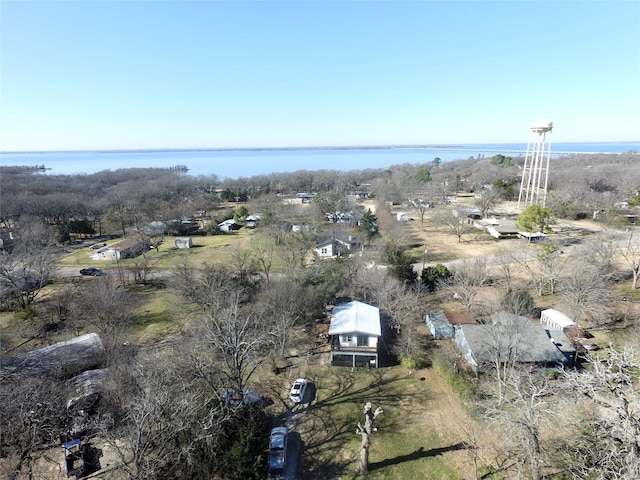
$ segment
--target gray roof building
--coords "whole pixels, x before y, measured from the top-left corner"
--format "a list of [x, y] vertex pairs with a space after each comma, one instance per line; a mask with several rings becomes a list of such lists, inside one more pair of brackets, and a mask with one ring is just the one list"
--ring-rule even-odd
[[528, 318], [503, 312], [493, 313], [491, 324], [461, 325], [455, 327], [454, 340], [472, 368], [476, 371], [489, 369], [497, 363], [511, 362], [530, 365], [545, 366], [570, 363], [570, 359], [561, 351], [545, 329], [540, 325], [534, 323]]

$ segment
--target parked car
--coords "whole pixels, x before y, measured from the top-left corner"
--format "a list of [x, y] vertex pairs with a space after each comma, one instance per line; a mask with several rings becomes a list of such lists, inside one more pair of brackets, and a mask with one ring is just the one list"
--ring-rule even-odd
[[286, 453], [287, 437], [288, 433], [287, 428], [282, 426], [283, 427], [275, 427], [271, 430], [269, 448], [269, 474], [281, 474], [284, 472], [286, 465]]
[[240, 405], [242, 403], [248, 405], [259, 402], [263, 399], [259, 395], [253, 392], [247, 390], [243, 390], [242, 394], [233, 389], [227, 389], [222, 393], [222, 397], [229, 405], [236, 406]]
[[99, 276], [103, 274], [103, 271], [99, 269], [92, 267], [88, 267], [90, 268], [84, 268], [80, 270], [80, 274], [82, 275], [91, 276]]
[[96, 243], [90, 246], [89, 248], [93, 250], [96, 250], [106, 246], [106, 243], [102, 242], [98, 243]]
[[303, 401], [305, 393], [307, 388], [308, 382], [305, 378], [299, 378], [294, 381], [290, 393], [290, 400], [294, 403], [300, 403]]

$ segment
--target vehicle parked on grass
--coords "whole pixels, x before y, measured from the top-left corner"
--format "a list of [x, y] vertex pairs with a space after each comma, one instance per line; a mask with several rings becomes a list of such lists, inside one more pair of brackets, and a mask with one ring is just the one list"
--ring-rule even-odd
[[286, 451], [288, 431], [286, 427], [283, 426], [279, 427], [275, 427], [271, 430], [269, 446], [269, 474], [280, 474], [284, 473], [286, 466]]
[[307, 389], [308, 382], [305, 378], [299, 378], [294, 381], [290, 393], [290, 400], [294, 403], [298, 404], [303, 402], [304, 396]]
[[222, 397], [228, 404], [233, 406], [237, 406], [241, 404], [249, 405], [255, 403], [259, 402], [263, 399], [259, 395], [253, 392], [249, 391], [245, 389], [240, 393], [233, 389], [227, 389], [222, 393]]
[[90, 246], [89, 248], [92, 250], [96, 250], [106, 246], [106, 243], [104, 242], [99, 242], [101, 243], [96, 243]]
[[103, 271], [99, 269], [92, 267], [88, 267], [90, 268], [84, 268], [80, 270], [80, 274], [82, 275], [89, 276], [98, 276], [103, 275]]

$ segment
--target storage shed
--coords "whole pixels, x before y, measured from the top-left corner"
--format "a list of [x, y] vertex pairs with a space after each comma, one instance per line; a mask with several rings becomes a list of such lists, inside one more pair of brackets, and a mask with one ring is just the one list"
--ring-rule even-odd
[[193, 245], [192, 238], [190, 237], [176, 237], [175, 240], [175, 247], [179, 249], [188, 249], [192, 247]]
[[436, 311], [428, 312], [425, 321], [431, 333], [436, 339], [449, 338], [453, 336], [453, 325], [451, 325], [442, 310], [438, 310]]
[[540, 324], [545, 324], [547, 329], [554, 330], [564, 330], [567, 328], [575, 325], [574, 321], [560, 311], [553, 309], [546, 309], [541, 312]]
[[446, 338], [451, 338], [455, 333], [455, 326], [465, 324], [476, 324], [476, 321], [470, 313], [466, 311], [449, 311], [445, 312], [440, 310], [429, 312], [426, 316], [426, 323], [433, 336], [437, 339]]

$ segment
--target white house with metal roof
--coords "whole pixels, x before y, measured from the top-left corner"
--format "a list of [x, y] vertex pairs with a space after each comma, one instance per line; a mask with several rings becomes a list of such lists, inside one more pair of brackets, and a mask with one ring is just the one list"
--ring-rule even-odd
[[333, 310], [328, 333], [331, 337], [331, 364], [356, 367], [367, 365], [378, 368], [378, 341], [381, 335], [381, 325], [379, 308], [359, 301], [354, 301], [338, 305]]

